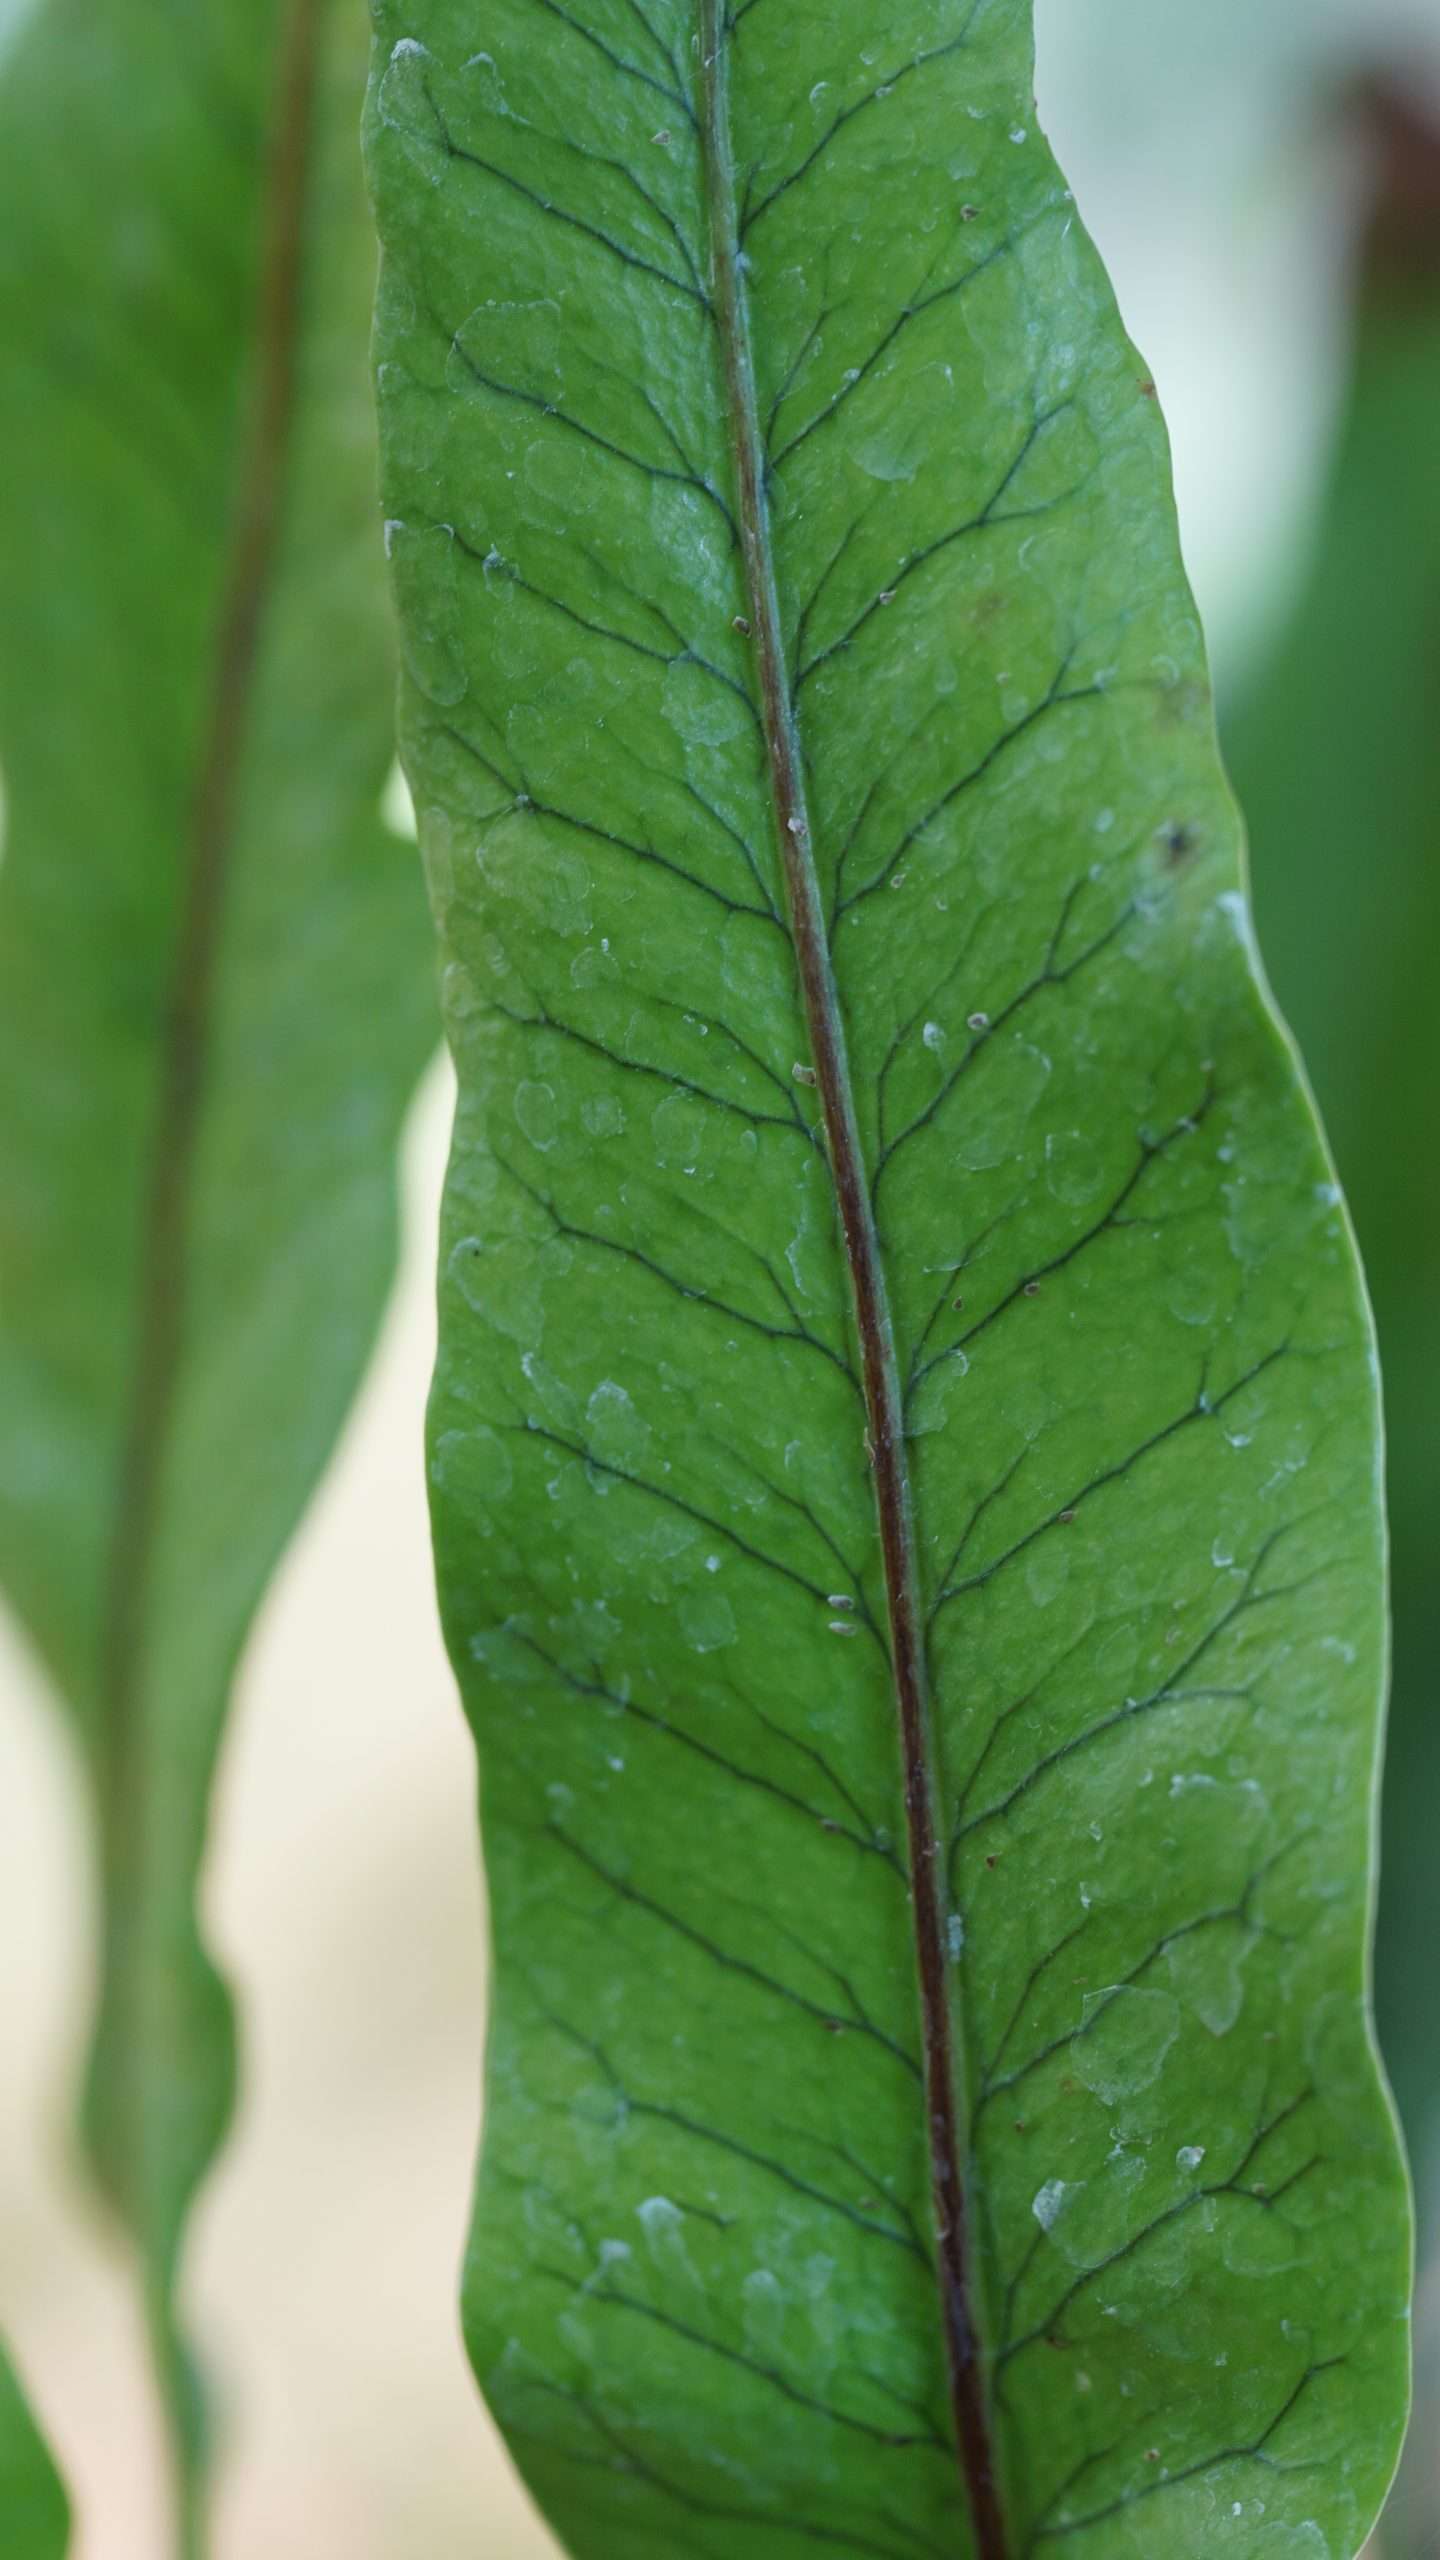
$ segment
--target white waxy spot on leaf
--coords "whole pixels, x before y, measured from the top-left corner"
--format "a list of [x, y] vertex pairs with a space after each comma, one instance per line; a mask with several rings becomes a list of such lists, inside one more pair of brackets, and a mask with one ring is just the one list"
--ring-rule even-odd
[[1052, 2231], [1070, 2199], [1081, 2191], [1080, 2183], [1053, 2179], [1043, 2184], [1034, 2197], [1031, 2208], [1034, 2218], [1047, 2234]]

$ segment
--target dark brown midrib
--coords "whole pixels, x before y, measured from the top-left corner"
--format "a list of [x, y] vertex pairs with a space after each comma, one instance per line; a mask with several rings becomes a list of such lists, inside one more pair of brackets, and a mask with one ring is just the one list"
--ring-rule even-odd
[[[101, 1617], [96, 1772], [109, 1950], [108, 1983], [122, 2014], [113, 2022], [126, 2049], [133, 2030], [133, 1907], [147, 1863], [143, 1647], [162, 1480], [185, 1331], [187, 1210], [203, 1100], [217, 952], [233, 848], [236, 802], [264, 618], [277, 547], [294, 401], [309, 155], [316, 89], [321, 0], [289, 0], [279, 46], [268, 150], [265, 214], [254, 321], [254, 374], [232, 508], [228, 564], [219, 613], [211, 688], [183, 854], [183, 905], [171, 969], [139, 1251], [135, 1347]], [[134, 2110], [124, 2101], [106, 2167], [122, 2208], [134, 2213], [143, 2184]]]
[[927, 1678], [900, 1385], [884, 1269], [871, 1203], [812, 842], [803, 767], [786, 664], [771, 544], [763, 450], [739, 242], [729, 104], [727, 0], [700, 0], [706, 176], [714, 304], [725, 366], [739, 523], [776, 827], [807, 1027], [852, 1287], [885, 1580], [904, 1787], [924, 2048], [924, 2072], [939, 2289], [952, 2412], [979, 2560], [1007, 2560], [1009, 2544], [998, 2491], [984, 2378], [971, 2302], [971, 2270], [942, 1905], [943, 1852], [936, 1817]]

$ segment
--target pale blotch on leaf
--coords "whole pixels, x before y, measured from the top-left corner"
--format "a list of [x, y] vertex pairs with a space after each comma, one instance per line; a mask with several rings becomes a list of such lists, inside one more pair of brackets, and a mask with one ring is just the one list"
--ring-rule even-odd
[[581, 992], [603, 984], [617, 982], [622, 972], [607, 941], [592, 941], [574, 957], [569, 972], [570, 984]]
[[581, 1121], [588, 1135], [599, 1139], [622, 1135], [627, 1125], [626, 1113], [616, 1097], [602, 1092], [587, 1097], [581, 1105]]
[[769, 2269], [756, 2269], [746, 2276], [741, 2287], [746, 2348], [753, 2355], [770, 2358], [780, 2344], [784, 2327], [784, 2299], [778, 2279]]
[[405, 668], [423, 695], [440, 708], [451, 708], [467, 694], [469, 680], [461, 634], [458, 578], [453, 530], [446, 524], [413, 525], [394, 518], [385, 525], [386, 545], [400, 622]]
[[650, 1428], [621, 1384], [608, 1380], [601, 1383], [590, 1396], [586, 1408], [587, 1443], [593, 1456], [622, 1470], [631, 1470], [642, 1456], [651, 1437]]
[[[544, 925], [562, 939], [576, 941], [592, 933], [590, 865], [574, 850], [545, 837], [539, 843], [531, 842], [527, 849], [530, 893], [540, 911]], [[619, 975], [613, 963], [605, 967], [607, 955], [602, 947], [596, 947], [594, 957], [600, 965], [593, 976], [583, 978], [575, 973], [580, 962], [590, 957], [589, 953], [579, 954], [571, 970], [572, 984], [593, 984], [600, 975]]]
[[1180, 1940], [1167, 1951], [1166, 1970], [1176, 1995], [1214, 2038], [1228, 2034], [1238, 2021], [1244, 2005], [1244, 1967], [1256, 1942], [1252, 1933], [1237, 1919], [1220, 1928]]
[[430, 1478], [433, 1485], [473, 1506], [477, 1497], [485, 1504], [498, 1502], [509, 1492], [513, 1483], [513, 1467], [508, 1450], [499, 1435], [487, 1425], [468, 1430], [450, 1430], [439, 1435], [430, 1458]]
[[1047, 2234], [1052, 2233], [1068, 2203], [1083, 2193], [1083, 2182], [1068, 2182], [1057, 2178], [1046, 2181], [1033, 2197], [1031, 2210], [1035, 2219]]
[[673, 2278], [679, 2277], [690, 2292], [699, 2292], [698, 2279], [684, 2239], [685, 2214], [683, 2208], [664, 2195], [657, 2194], [643, 2201], [636, 2209], [636, 2218], [641, 2226], [648, 2254], [652, 2261]]
[[549, 1084], [528, 1079], [521, 1082], [515, 1092], [514, 1113], [520, 1129], [531, 1145], [541, 1152], [547, 1151], [554, 1145], [559, 1132], [559, 1114], [554, 1090]]
[[1015, 1039], [1002, 1051], [995, 1042], [986, 1050], [986, 1069], [976, 1068], [977, 1082], [966, 1117], [953, 1145], [956, 1168], [977, 1172], [991, 1170], [1024, 1153], [1026, 1125], [1047, 1086], [1052, 1072], [1050, 1060], [1030, 1043]]
[[658, 1104], [650, 1118], [658, 1165], [693, 1175], [698, 1169], [705, 1145], [707, 1118], [704, 1106], [692, 1097], [677, 1092]]
[[1140, 2093], [1156, 2082], [1180, 2031], [1181, 2015], [1177, 2001], [1169, 1994], [1124, 1985], [1085, 1997], [1085, 2022], [1071, 2046], [1071, 2062], [1076, 2075], [1095, 2096], [1110, 2104]]
[[1221, 2251], [1226, 2270], [1239, 2278], [1269, 2278], [1293, 2266], [1300, 2252], [1297, 2232], [1282, 2212], [1269, 2209], [1263, 2201], [1237, 2197], [1223, 2219], [1221, 2230]]
[[555, 305], [545, 300], [524, 304], [491, 300], [476, 306], [455, 331], [447, 355], [446, 372], [448, 387], [462, 396], [476, 396], [478, 375], [492, 371], [497, 352], [503, 350], [518, 386], [539, 400], [559, 400], [564, 387], [560, 361], [560, 335]]
[[1045, 1141], [1045, 1183], [1052, 1196], [1066, 1205], [1083, 1206], [1094, 1200], [1103, 1188], [1106, 1168], [1094, 1136], [1080, 1129], [1050, 1132]]
[[531, 1238], [505, 1235], [486, 1242], [476, 1236], [461, 1238], [452, 1250], [448, 1267], [464, 1299], [478, 1316], [528, 1351], [538, 1350], [544, 1329], [543, 1284], [545, 1265]]
[[522, 1355], [521, 1368], [545, 1422], [571, 1438], [577, 1436], [580, 1424], [579, 1399], [566, 1382], [545, 1362], [531, 1351]]
[[433, 187], [443, 185], [449, 169], [449, 156], [428, 87], [431, 57], [426, 47], [414, 38], [402, 38], [395, 45], [377, 92], [382, 123], [395, 135], [408, 160]]
[[1025, 1562], [1025, 1579], [1028, 1595], [1037, 1608], [1047, 1608], [1058, 1598], [1066, 1585], [1071, 1571], [1071, 1556], [1065, 1543], [1057, 1536], [1040, 1542]]
[[725, 1595], [713, 1587], [687, 1595], [679, 1602], [678, 1617], [686, 1640], [695, 1651], [704, 1654], [725, 1649], [737, 1641], [738, 1629], [734, 1611]]
[[662, 705], [665, 719], [684, 743], [717, 747], [745, 733], [749, 720], [746, 702], [707, 669], [688, 659], [675, 659], [666, 669], [662, 686]]

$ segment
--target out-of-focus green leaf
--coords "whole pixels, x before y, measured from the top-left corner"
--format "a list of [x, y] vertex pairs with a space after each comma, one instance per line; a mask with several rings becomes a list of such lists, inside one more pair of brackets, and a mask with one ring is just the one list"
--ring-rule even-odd
[[1440, 2015], [1416, 1949], [1440, 1931], [1440, 1864], [1434, 1856], [1432, 1815], [1440, 1779], [1440, 1718], [1433, 1712], [1440, 1659], [1440, 1581], [1434, 1566], [1435, 1523], [1440, 1516], [1440, 1184], [1423, 1134], [1440, 1102], [1440, 1013], [1433, 984], [1440, 941], [1440, 475], [1435, 468], [1440, 395], [1440, 138], [1433, 143], [1431, 223], [1402, 228], [1393, 202], [1362, 265], [1351, 393], [1309, 566], [1272, 657], [1226, 723], [1227, 746], [1251, 824], [1256, 897], [1277, 989], [1303, 1043], [1355, 1212], [1378, 1316], [1388, 1386], [1396, 1620], [1396, 1670], [1380, 2001], [1390, 2066], [1417, 2134], [1440, 2100]]
[[69, 2537], [68, 2505], [58, 2475], [26, 2402], [6, 2352], [0, 2346], [0, 2538], [7, 2560], [63, 2560]]
[[431, 1476], [444, 1618], [480, 1748], [498, 1963], [486, 2143], [465, 2306], [472, 2356], [538, 2498], [585, 2560], [797, 2551], [1094, 2560], [1351, 2560], [1390, 2473], [1404, 2398], [1407, 2210], [1365, 2014], [1370, 1832], [1384, 1644], [1373, 1352], [1347, 1225], [1292, 1059], [1260, 994], [1153, 392], [1036, 125], [1024, 1], [552, 0], [381, 0], [368, 133], [386, 257], [379, 340], [385, 494], [406, 655], [405, 738], [441, 935], [461, 1097], [446, 1216]]
[[[1227, 747], [1251, 823], [1256, 898], [1279, 995], [1305, 1049], [1353, 1206], [1376, 1310], [1387, 1391], [1395, 1633], [1389, 1773], [1383, 1801], [1384, 1892], [1379, 1913], [1377, 2000], [1382, 2042], [1420, 2169], [1422, 2207], [1433, 2194], [1440, 2120], [1440, 2025], [1430, 1951], [1440, 1942], [1440, 1866], [1434, 1847], [1440, 1788], [1440, 1578], [1435, 1561], [1440, 1502], [1440, 1188], [1433, 1135], [1440, 1116], [1440, 607], [1440, 137], [1402, 97], [1385, 91], [1368, 102], [1366, 120], [1379, 156], [1377, 196], [1359, 269], [1352, 385], [1310, 560], [1286, 622], [1260, 675], [1226, 722]], [[1416, 2559], [1436, 2548], [1435, 2485], [1427, 2478], [1422, 2513], [1409, 2527]], [[1417, 2428], [1416, 2471], [1433, 2469], [1434, 2417]], [[1423, 2218], [1424, 2258], [1440, 2239]]]
[[226, 1694], [259, 1593], [328, 1452], [361, 1370], [393, 1262], [397, 1123], [432, 1034], [423, 901], [411, 856], [380, 823], [392, 676], [374, 513], [373, 433], [363, 351], [373, 264], [356, 141], [364, 32], [343, 0], [49, 0], [8, 55], [0, 95], [0, 745], [9, 811], [0, 903], [0, 1571], [84, 1737], [99, 1813], [107, 1945], [88, 2119], [101, 2174], [145, 2251], [156, 2343], [191, 2456], [201, 2428], [168, 2305], [186, 2205], [222, 2131], [233, 2083], [228, 2005], [196, 1939], [191, 1902]]

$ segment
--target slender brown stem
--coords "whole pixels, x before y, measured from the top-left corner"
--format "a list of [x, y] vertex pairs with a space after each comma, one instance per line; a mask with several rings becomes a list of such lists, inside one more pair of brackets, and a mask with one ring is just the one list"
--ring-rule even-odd
[[999, 2497], [979, 2343], [971, 2305], [971, 2274], [943, 1918], [943, 1854], [937, 1821], [926, 1664], [899, 1375], [885, 1274], [875, 1225], [816, 865], [795, 711], [787, 672], [770, 531], [765, 462], [739, 241], [728, 86], [729, 25], [725, 0], [701, 0], [705, 149], [714, 307], [725, 369], [739, 524], [776, 829], [804, 1009], [852, 1287], [885, 1580], [910, 1854], [911, 1898], [918, 1964], [937, 2266], [952, 2411], [980, 2560], [1007, 2560], [1009, 2543]]

